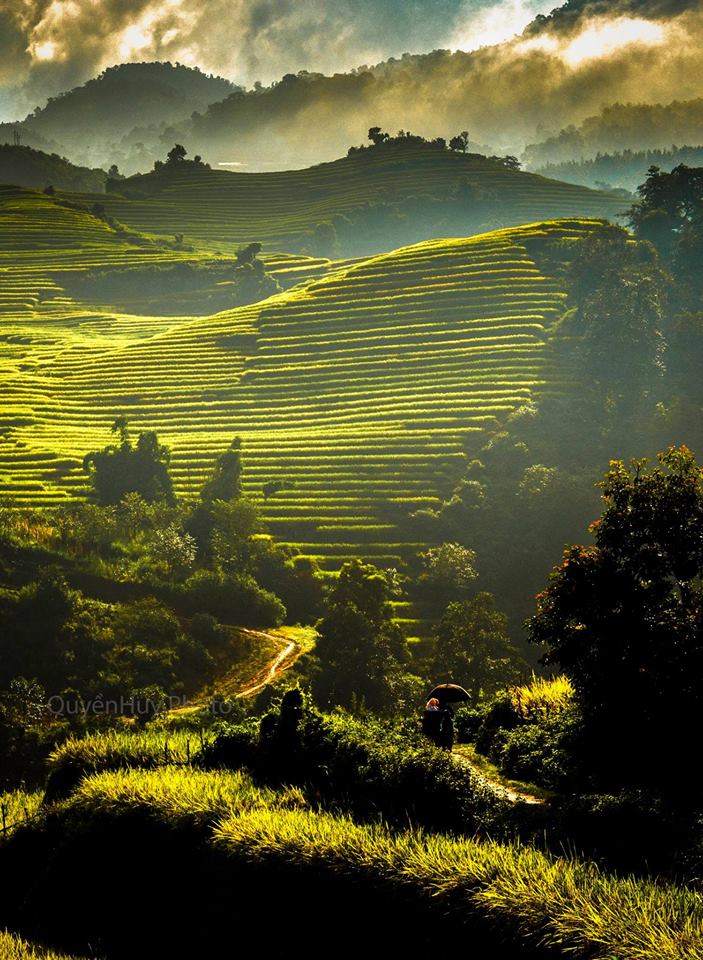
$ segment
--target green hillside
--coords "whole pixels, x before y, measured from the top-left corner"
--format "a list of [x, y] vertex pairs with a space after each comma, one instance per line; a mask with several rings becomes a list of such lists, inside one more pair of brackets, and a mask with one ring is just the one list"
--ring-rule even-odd
[[533, 238], [576, 238], [599, 227], [594, 220], [555, 221], [458, 240], [431, 241], [331, 271], [327, 277], [290, 290], [259, 304], [203, 318], [141, 317], [91, 310], [62, 296], [51, 276], [57, 262], [94, 263], [97, 258], [147, 256], [147, 250], [125, 251], [99, 221], [85, 219], [90, 249], [2, 254], [6, 283], [5, 317], [13, 317], [13, 327], [1, 346], [3, 390], [8, 400], [0, 420], [0, 492], [20, 502], [49, 505], [85, 494], [82, 454], [105, 443], [112, 419], [126, 411], [136, 427], [156, 429], [172, 449], [174, 478], [181, 493], [195, 492], [214, 458], [237, 433], [244, 439], [247, 492], [260, 499], [263, 483], [276, 478], [293, 484], [263, 506], [273, 533], [334, 568], [347, 556], [360, 553], [392, 565], [413, 545], [398, 530], [398, 521], [450, 491], [464, 461], [464, 444], [540, 392], [559, 390], [566, 373], [550, 362], [549, 329], [562, 310], [565, 295], [556, 279], [546, 276], [529, 251]]
[[[0, 185], [0, 316], [9, 320], [63, 308], [71, 301], [62, 285], [90, 270], [134, 270], [182, 262], [233, 265], [233, 257], [207, 250], [138, 235], [119, 225], [115, 228], [91, 211], [91, 205], [49, 196], [39, 191]], [[286, 287], [326, 273], [332, 267], [327, 259], [278, 254], [267, 258], [267, 269]], [[162, 300], [173, 307], [173, 299], [166, 294]], [[131, 324], [132, 333], [137, 331], [139, 322]]]
[[[346, 158], [302, 170], [271, 173], [249, 173], [209, 170], [184, 164], [168, 171], [112, 183], [121, 196], [109, 197], [104, 201], [109, 212], [140, 231], [170, 235], [181, 234], [218, 244], [260, 241], [272, 249], [299, 250], [305, 247], [326, 255], [334, 255], [333, 241], [315, 234], [318, 225], [333, 222], [343, 253], [356, 255], [385, 250], [428, 238], [463, 235], [550, 218], [577, 216], [616, 217], [626, 205], [623, 198], [507, 168], [498, 161], [478, 155], [465, 155], [424, 144], [387, 145], [357, 152]], [[471, 194], [464, 202], [456, 197], [464, 184]]]
[[43, 188], [51, 185], [55, 188], [70, 191], [103, 192], [107, 175], [103, 170], [79, 167], [56, 154], [50, 154], [24, 146], [5, 144], [0, 143], [0, 183]]

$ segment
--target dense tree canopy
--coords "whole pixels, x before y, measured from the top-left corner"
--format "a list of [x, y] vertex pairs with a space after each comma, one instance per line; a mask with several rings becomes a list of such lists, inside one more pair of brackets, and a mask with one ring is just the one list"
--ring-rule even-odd
[[630, 209], [630, 222], [638, 235], [654, 243], [666, 257], [673, 255], [679, 241], [686, 230], [700, 218], [703, 211], [703, 167], [691, 167], [681, 164], [669, 172], [662, 171], [656, 166], [650, 167], [647, 178], [638, 188], [639, 202]]
[[703, 702], [703, 596], [700, 585], [703, 572], [703, 472], [688, 449], [684, 447], [659, 455], [660, 465], [652, 469], [645, 460], [634, 461], [629, 468], [619, 461], [613, 462], [603, 482], [604, 514], [593, 526], [595, 546], [570, 548], [538, 600], [538, 612], [529, 622], [530, 639], [547, 647], [546, 662], [557, 665], [571, 676], [587, 717], [596, 730], [609, 731], [611, 749], [628, 741], [629, 760], [661, 766], [665, 759], [681, 758], [682, 739], [692, 723], [697, 724]]
[[392, 576], [370, 564], [355, 560], [343, 566], [336, 584], [329, 596], [325, 614], [318, 625], [319, 638], [316, 647], [319, 669], [314, 682], [315, 695], [322, 704], [350, 706], [363, 703], [377, 709], [390, 706], [402, 672], [409, 662], [409, 655], [402, 631], [392, 618], [391, 598], [395, 595], [396, 589]]
[[222, 500], [229, 501], [239, 498], [242, 493], [242, 475], [243, 471], [241, 438], [235, 437], [227, 450], [217, 457], [212, 473], [202, 488], [201, 496], [204, 501]]
[[475, 704], [482, 695], [491, 694], [504, 685], [516, 681], [525, 665], [508, 636], [506, 616], [497, 609], [494, 596], [483, 591], [471, 599], [449, 604], [436, 629], [434, 636], [431, 676], [438, 682], [457, 682], [468, 689]]
[[84, 459], [84, 469], [88, 472], [95, 497], [101, 504], [117, 504], [128, 494], [137, 493], [147, 502], [173, 499], [173, 488], [169, 471], [170, 453], [168, 447], [161, 445], [155, 431], [140, 432], [136, 445], [131, 442], [126, 417], [122, 416], [113, 423], [112, 432], [119, 434], [119, 444], [110, 444], [101, 450], [88, 453]]

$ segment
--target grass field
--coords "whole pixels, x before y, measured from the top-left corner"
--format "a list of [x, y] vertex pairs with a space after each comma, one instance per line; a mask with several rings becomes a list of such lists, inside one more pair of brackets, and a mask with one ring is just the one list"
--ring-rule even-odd
[[[0, 415], [0, 493], [20, 505], [53, 506], [86, 494], [82, 455], [107, 443], [113, 418], [126, 412], [135, 429], [155, 429], [172, 450], [175, 485], [180, 494], [195, 494], [214, 458], [238, 434], [244, 439], [246, 492], [260, 501], [273, 534], [335, 570], [346, 557], [361, 554], [391, 566], [422, 544], [399, 532], [398, 520], [448, 494], [461, 472], [465, 444], [540, 393], [561, 391], [569, 372], [555, 367], [550, 354], [550, 329], [563, 310], [565, 294], [558, 281], [544, 273], [527, 249], [534, 238], [575, 239], [599, 227], [598, 220], [550, 221], [463, 239], [430, 241], [351, 264], [327, 265], [325, 276], [290, 289], [261, 303], [202, 318], [135, 316], [72, 301], [55, 279], [65, 269], [83, 270], [97, 263], [177, 259], [186, 255], [170, 249], [130, 246], [99, 220], [29, 191], [4, 191], [0, 227], [0, 375], [5, 403]], [[279, 478], [291, 486], [263, 504], [262, 484]], [[30, 249], [38, 235], [46, 248]]]
[[[213, 244], [238, 244], [257, 240], [274, 250], [297, 249], [318, 223], [355, 212], [367, 205], [401, 203], [409, 198], [425, 197], [448, 198], [463, 178], [500, 199], [502, 214], [490, 221], [496, 226], [507, 226], [543, 219], [576, 216], [615, 217], [628, 205], [620, 198], [587, 188], [505, 168], [484, 157], [464, 155], [423, 146], [402, 145], [402, 150], [387, 146], [302, 170], [267, 173], [247, 173], [183, 169], [161, 179], [154, 176], [134, 177], [120, 186], [126, 196], [99, 196], [110, 213], [131, 226], [146, 232], [169, 235], [180, 234]], [[439, 225], [436, 236], [445, 235]]]
[[[642, 879], [609, 876], [586, 862], [547, 855], [528, 846], [405, 830], [391, 831], [381, 823], [361, 825], [346, 816], [310, 809], [303, 794], [293, 787], [282, 792], [255, 785], [245, 772], [205, 771], [166, 766], [150, 770], [126, 769], [99, 773], [82, 781], [58, 809], [47, 811], [52, 836], [62, 838], [35, 867], [37, 874], [61, 870], [74, 842], [109, 860], [112, 835], [117, 836], [127, 862], [147, 852], [161, 836], [161, 851], [174, 860], [182, 850], [184, 864], [196, 838], [204, 867], [211, 864], [220, 890], [234, 890], [241, 906], [242, 888], [236, 884], [243, 871], [256, 890], [260, 883], [278, 919], [327, 894], [332, 911], [337, 897], [355, 893], [367, 910], [378, 897], [390, 930], [419, 918], [420, 924], [440, 924], [450, 943], [459, 945], [470, 925], [473, 946], [484, 957], [493, 941], [497, 956], [568, 956], [607, 960], [694, 960], [701, 952], [701, 904], [697, 892]], [[102, 933], [115, 937], [115, 923], [138, 928], [131, 910], [120, 913], [113, 908], [104, 914]], [[171, 885], [167, 895], [172, 908], [199, 892], [196, 885]], [[210, 912], [211, 936], [232, 928], [230, 913]], [[17, 854], [35, 855], [31, 827], [16, 839]], [[106, 871], [100, 896], [106, 896], [121, 883], [119, 871]], [[33, 896], [47, 899], [49, 892], [34, 883]], [[306, 910], [300, 910], [296, 931], [303, 930]], [[324, 926], [324, 912], [314, 912], [316, 925]], [[189, 922], [199, 923], [199, 910], [191, 910]], [[192, 932], [188, 923], [182, 924], [183, 936]], [[236, 933], [243, 939], [247, 928], [239, 926]], [[163, 915], [155, 914], [152, 922], [158, 926]], [[205, 894], [213, 896], [212, 883]]]
[[0, 932], [0, 956], [5, 960], [79, 960], [76, 957], [72, 958], [64, 954], [59, 954], [53, 951], [44, 949], [38, 946], [28, 943], [24, 940], [7, 932]]

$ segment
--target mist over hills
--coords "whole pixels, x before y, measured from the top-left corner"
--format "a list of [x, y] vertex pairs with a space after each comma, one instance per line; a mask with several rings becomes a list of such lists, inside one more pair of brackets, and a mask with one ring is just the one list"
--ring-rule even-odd
[[703, 144], [703, 97], [688, 101], [676, 101], [666, 104], [630, 104], [616, 103], [602, 108], [598, 114], [587, 118], [577, 126], [572, 124], [542, 142], [528, 145], [523, 158], [532, 167], [549, 162], [562, 162], [574, 159], [590, 159], [600, 152], [611, 152], [625, 150], [668, 149], [674, 144]]
[[402, 137], [351, 153], [348, 157], [296, 171], [273, 173], [226, 172], [206, 169], [202, 164], [180, 161], [164, 165], [154, 174], [108, 182], [109, 193], [101, 202], [113, 217], [145, 233], [175, 236], [179, 233], [215, 244], [243, 244], [253, 237], [270, 250], [286, 250], [318, 257], [363, 256], [431, 238], [465, 236], [536, 220], [547, 211], [550, 217], [587, 216], [616, 218], [628, 203], [621, 197], [566, 184], [510, 168], [504, 160], [453, 151], [439, 145]]
[[605, 150], [668, 148], [674, 143], [701, 143], [701, 14], [698, 4], [679, 0], [623, 0], [617, 4], [578, 0], [533, 20], [523, 32], [508, 41], [465, 51], [457, 34], [454, 48], [412, 53], [329, 75], [310, 69], [288, 74], [266, 86], [256, 83], [248, 90], [190, 67], [169, 63], [128, 63], [108, 69], [97, 78], [54, 99], [18, 124], [0, 124], [0, 139], [11, 140], [13, 129], [20, 127], [25, 144], [65, 154], [76, 164], [106, 167], [116, 163], [124, 173], [146, 172], [174, 141], [183, 142], [209, 162], [253, 171], [303, 167], [337, 158], [374, 123], [394, 132], [401, 128], [431, 138], [469, 129], [474, 150], [480, 144], [488, 152], [520, 154], [529, 145], [526, 157], [532, 165], [573, 160]]
[[[701, 0], [571, 0], [551, 14], [542, 0], [0, 0], [0, 118], [17, 118], [52, 92], [67, 90], [0, 131], [0, 960], [115, 960], [220, 957], [239, 949], [294, 960], [327, 942], [335, 960], [439, 952], [502, 960], [702, 960], [703, 794], [691, 772], [691, 736], [703, 712], [703, 77]], [[188, 882], [155, 884], [149, 866]]]
[[[23, 122], [0, 124], [0, 140], [11, 141], [15, 130], [20, 130], [23, 143], [41, 149], [53, 149], [69, 155], [72, 161], [92, 166], [110, 166], [124, 149], [121, 142], [126, 137], [135, 160], [146, 165], [153, 163], [152, 153], [161, 152], [160, 137], [168, 138], [168, 124], [181, 121], [195, 111], [206, 109], [209, 104], [233, 93], [238, 88], [228, 80], [204, 74], [199, 69], [166, 63], [126, 63], [109, 68], [85, 84], [50, 99], [44, 107], [37, 107]], [[140, 158], [139, 137], [150, 147]]]

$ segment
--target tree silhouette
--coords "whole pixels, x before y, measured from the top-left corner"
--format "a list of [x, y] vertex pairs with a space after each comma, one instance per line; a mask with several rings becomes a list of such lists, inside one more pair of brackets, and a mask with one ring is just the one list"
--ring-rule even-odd
[[205, 501], [221, 500], [228, 501], [240, 498], [242, 494], [242, 474], [243, 470], [241, 449], [242, 445], [241, 438], [235, 437], [227, 450], [218, 456], [211, 476], [204, 485], [201, 492], [201, 498]]
[[700, 585], [703, 574], [703, 471], [688, 448], [682, 447], [659, 455], [659, 465], [653, 468], [644, 460], [634, 460], [629, 466], [614, 460], [602, 484], [605, 511], [592, 528], [596, 545], [569, 547], [545, 591], [537, 596], [538, 612], [528, 623], [530, 639], [547, 647], [545, 662], [558, 665], [574, 683], [600, 763], [610, 759], [612, 776], [622, 777], [627, 766], [631, 777], [650, 778], [667, 766], [677, 767], [691, 750], [686, 731], [697, 729], [703, 702], [703, 596]]
[[372, 142], [374, 146], [378, 146], [389, 139], [389, 134], [385, 132], [378, 126], [374, 126], [369, 129], [368, 134], [368, 139]]
[[179, 144], [175, 144], [173, 148], [167, 153], [167, 163], [171, 165], [175, 165], [185, 160], [187, 153], [185, 147]]
[[131, 441], [127, 416], [121, 415], [113, 423], [111, 431], [119, 435], [119, 445], [111, 444], [100, 450], [88, 453], [84, 459], [83, 466], [89, 476], [95, 498], [102, 504], [118, 504], [127, 494], [137, 493], [147, 502], [162, 500], [173, 501], [172, 481], [169, 473], [170, 451], [166, 446], [160, 444], [156, 432], [148, 431], [139, 434], [136, 446]]

